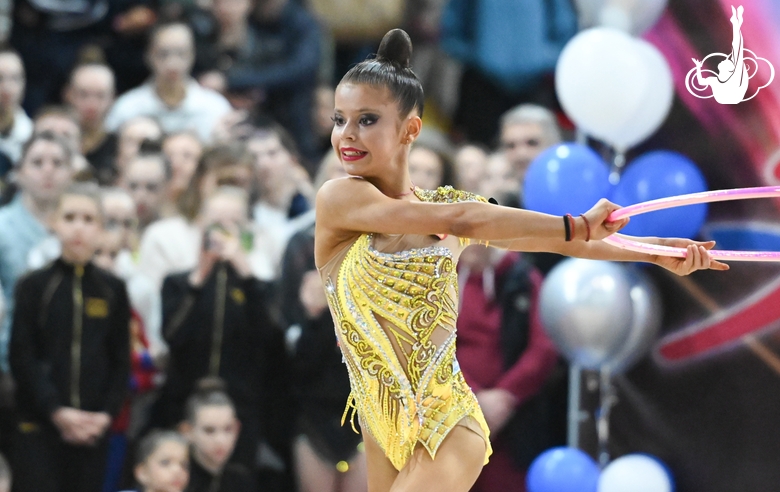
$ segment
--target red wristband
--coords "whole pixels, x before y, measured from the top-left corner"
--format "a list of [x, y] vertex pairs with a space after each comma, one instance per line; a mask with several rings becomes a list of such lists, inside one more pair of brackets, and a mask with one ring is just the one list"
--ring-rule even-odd
[[588, 219], [586, 218], [584, 214], [580, 214], [580, 217], [582, 217], [586, 225], [587, 229], [587, 233], [586, 240], [584, 241], [589, 242], [591, 233], [590, 226]]

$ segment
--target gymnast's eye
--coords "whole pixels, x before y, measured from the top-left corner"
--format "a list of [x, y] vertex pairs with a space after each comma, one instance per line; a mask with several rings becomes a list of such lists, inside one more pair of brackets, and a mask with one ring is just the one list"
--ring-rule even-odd
[[378, 116], [371, 114], [367, 114], [369, 115], [364, 115], [360, 118], [359, 123], [361, 125], [365, 126], [369, 126], [373, 124], [378, 120]]

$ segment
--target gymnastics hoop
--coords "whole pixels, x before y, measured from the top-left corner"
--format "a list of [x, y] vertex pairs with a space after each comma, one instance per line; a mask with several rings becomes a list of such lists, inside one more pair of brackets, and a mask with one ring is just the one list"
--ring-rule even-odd
[[[761, 198], [780, 198], [780, 186], [770, 186], [710, 191], [658, 199], [640, 203], [619, 209], [611, 213], [607, 220], [614, 221], [654, 211], [688, 205], [714, 202]], [[677, 257], [687, 257], [687, 250], [683, 248], [643, 243], [623, 234], [614, 234], [603, 239], [606, 243], [622, 249], [654, 255]], [[710, 250], [710, 257], [717, 260], [732, 261], [780, 261], [780, 251], [748, 251]]]

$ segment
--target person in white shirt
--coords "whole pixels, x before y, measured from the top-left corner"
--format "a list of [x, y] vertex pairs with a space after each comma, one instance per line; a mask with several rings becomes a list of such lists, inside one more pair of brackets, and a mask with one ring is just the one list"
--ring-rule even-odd
[[230, 111], [230, 104], [223, 96], [212, 90], [200, 86], [190, 75], [194, 60], [195, 51], [193, 33], [188, 25], [178, 22], [160, 24], [151, 32], [147, 56], [152, 75], [150, 81], [120, 96], [107, 116], [106, 126], [109, 131], [115, 131], [127, 120], [137, 116], [150, 116], [158, 120], [164, 131], [169, 133], [191, 130], [196, 132], [203, 142], [211, 142], [212, 128], [218, 119]]
[[21, 58], [13, 49], [0, 49], [0, 150], [8, 159], [0, 169], [0, 175], [5, 173], [20, 159], [22, 147], [27, 140], [33, 135], [33, 125], [31, 120], [22, 108], [21, 103], [25, 88], [25, 72]]

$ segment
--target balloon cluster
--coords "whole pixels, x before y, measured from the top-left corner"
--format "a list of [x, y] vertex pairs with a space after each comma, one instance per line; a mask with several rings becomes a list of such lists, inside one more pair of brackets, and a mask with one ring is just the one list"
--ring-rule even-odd
[[527, 473], [526, 482], [528, 492], [673, 492], [674, 482], [667, 466], [657, 458], [644, 454], [630, 454], [615, 460], [601, 470], [592, 458], [576, 448], [558, 447], [546, 451], [534, 460]]
[[[600, 199], [605, 197], [623, 207], [654, 199], [706, 191], [707, 187], [705, 180], [698, 168], [690, 159], [678, 153], [669, 151], [653, 151], [639, 157], [630, 163], [616, 185], [610, 184], [608, 167], [600, 157], [588, 147], [573, 143], [565, 143], [547, 149], [532, 161], [526, 173], [521, 197], [525, 208], [555, 215], [584, 213]], [[658, 211], [635, 217], [623, 231], [627, 234], [641, 236], [694, 237], [705, 221], [707, 210], [706, 203]]]
[[555, 76], [557, 95], [564, 110], [581, 131], [609, 144], [620, 153], [641, 142], [654, 133], [663, 122], [671, 109], [674, 91], [671, 69], [661, 53], [650, 43], [632, 36], [640, 34], [656, 21], [665, 7], [665, 0], [628, 1], [624, 0], [577, 0], [577, 6], [584, 26], [597, 25], [583, 30], [568, 42], [558, 59]]

